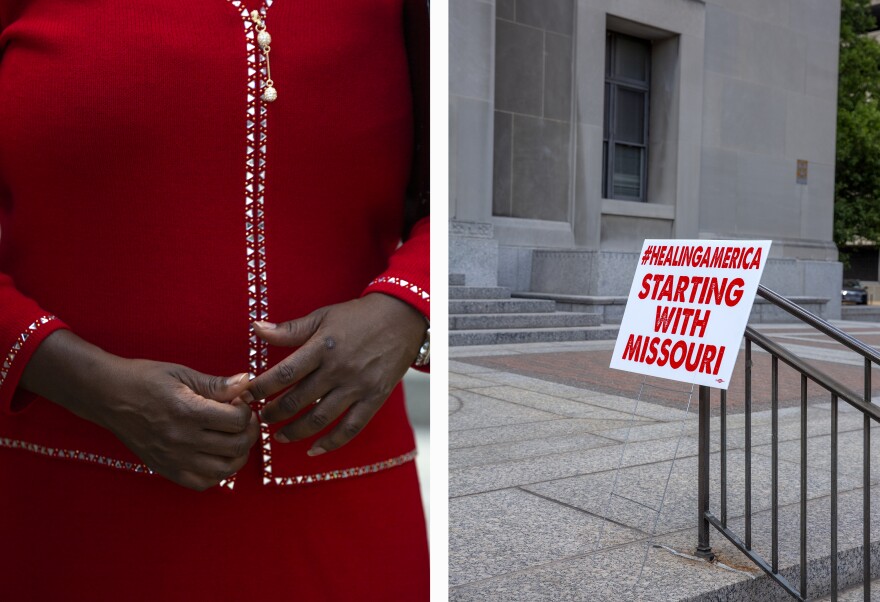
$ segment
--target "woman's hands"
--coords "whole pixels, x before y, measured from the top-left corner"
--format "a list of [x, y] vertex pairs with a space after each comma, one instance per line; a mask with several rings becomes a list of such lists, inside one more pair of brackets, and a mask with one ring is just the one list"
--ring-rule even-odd
[[308, 454], [314, 456], [342, 447], [359, 433], [380, 408], [415, 359], [425, 336], [427, 325], [422, 315], [409, 305], [391, 296], [375, 293], [352, 301], [321, 308], [302, 318], [279, 324], [260, 322], [254, 324], [256, 334], [272, 345], [300, 348], [285, 359], [253, 380], [242, 397], [246, 401], [265, 399], [282, 391], [286, 392], [268, 403], [261, 413], [263, 420], [270, 424], [289, 420], [302, 411], [301, 416], [280, 429], [274, 437], [282, 443], [307, 438], [323, 430], [341, 416], [339, 424], [314, 444]]
[[172, 481], [190, 489], [201, 491], [215, 485], [236, 472], [245, 464], [249, 451], [260, 435], [257, 417], [244, 402], [236, 399], [247, 386], [247, 374], [242, 374], [228, 379], [203, 374], [179, 365], [142, 360], [128, 360], [104, 352], [68, 331], [57, 331], [44, 340], [27, 365], [21, 383], [24, 388], [56, 402], [74, 413], [111, 431], [151, 469]]
[[315, 443], [308, 454], [317, 455], [342, 447], [358, 434], [380, 408], [415, 359], [428, 328], [422, 315], [409, 305], [390, 296], [376, 293], [348, 302], [321, 308], [305, 317], [280, 324], [255, 323], [256, 333], [270, 344], [300, 348], [248, 384], [246, 373], [228, 378], [206, 375], [180, 365], [143, 360], [130, 360], [109, 354], [66, 330], [58, 330], [43, 341], [29, 361], [22, 376], [21, 386], [112, 432], [153, 471], [184, 487], [200, 491], [218, 484], [241, 469], [259, 436], [259, 421], [246, 403], [285, 392], [264, 406], [261, 417], [268, 423], [291, 421], [275, 434], [280, 443], [314, 436], [342, 416], [338, 425]]
[[243, 374], [226, 379], [203, 374], [179, 365], [141, 360], [116, 360], [121, 364], [96, 398], [105, 400], [105, 411], [98, 416], [99, 423], [109, 429], [150, 468], [174, 482], [199, 491], [212, 487], [240, 470], [246, 463], [250, 449], [259, 437], [259, 425], [257, 417], [243, 401], [234, 401], [247, 385], [247, 375]]

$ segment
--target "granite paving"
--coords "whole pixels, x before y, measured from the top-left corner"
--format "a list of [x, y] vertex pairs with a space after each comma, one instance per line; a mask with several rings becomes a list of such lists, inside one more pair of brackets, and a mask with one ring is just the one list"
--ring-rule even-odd
[[[716, 562], [693, 558], [697, 534], [697, 392], [689, 385], [608, 369], [613, 340], [454, 348], [450, 349], [449, 438], [449, 575], [451, 600], [549, 601], [786, 600], [791, 598], [716, 530], [709, 531]], [[723, 442], [727, 468], [726, 520], [741, 539], [745, 538], [746, 426], [751, 434], [751, 536], [753, 549], [770, 560], [772, 545], [772, 446], [769, 356], [754, 349], [751, 414], [746, 415], [742, 350], [727, 396], [727, 438], [721, 439], [720, 394], [713, 390], [710, 426], [710, 509], [721, 518], [721, 459]], [[815, 384], [807, 391], [807, 569], [809, 599], [818, 599], [830, 593], [831, 396]], [[863, 418], [860, 412], [838, 402], [838, 533], [840, 600], [861, 600], [862, 487]], [[793, 583], [799, 584], [801, 443], [800, 377], [786, 366], [779, 371], [778, 449], [779, 557], [781, 573]], [[861, 390], [863, 367], [853, 354], [804, 326], [767, 324], [756, 327], [856, 392]], [[872, 567], [880, 578], [880, 428], [872, 424]], [[880, 324], [842, 322], [837, 325], [866, 340], [880, 343]], [[880, 401], [880, 378], [874, 376], [874, 402]]]

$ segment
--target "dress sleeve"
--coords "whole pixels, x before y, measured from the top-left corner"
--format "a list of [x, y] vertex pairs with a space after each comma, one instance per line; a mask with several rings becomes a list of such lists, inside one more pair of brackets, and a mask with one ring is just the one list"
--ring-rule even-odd
[[362, 295], [376, 292], [383, 293], [397, 298], [413, 306], [427, 318], [430, 318], [430, 217], [424, 217], [414, 225], [407, 241], [400, 245], [390, 259], [388, 268], [368, 285]]
[[[430, 319], [430, 228], [429, 217], [425, 217], [415, 224], [407, 241], [400, 246], [390, 258], [388, 268], [368, 285], [362, 294], [383, 293], [392, 296], [413, 306], [428, 319]], [[430, 363], [423, 366], [413, 366], [417, 371], [430, 372]]]
[[21, 376], [28, 361], [41, 342], [54, 331], [67, 327], [63, 322], [50, 313], [43, 310], [36, 303], [19, 292], [9, 276], [0, 273], [0, 411], [7, 413], [14, 413], [24, 408], [33, 398], [32, 394], [17, 389]]

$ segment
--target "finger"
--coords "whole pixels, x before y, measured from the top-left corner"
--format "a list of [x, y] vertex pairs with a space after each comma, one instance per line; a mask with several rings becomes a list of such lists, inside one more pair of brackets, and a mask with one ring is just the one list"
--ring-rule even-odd
[[204, 453], [229, 458], [246, 457], [259, 438], [259, 422], [256, 414], [252, 414], [248, 427], [242, 433], [226, 433], [215, 431], [202, 431], [197, 448]]
[[187, 369], [181, 371], [178, 375], [179, 380], [197, 394], [207, 399], [225, 402], [230, 402], [248, 388], [248, 373], [243, 373], [230, 377], [224, 377], [207, 375], [193, 370]]
[[259, 337], [273, 345], [294, 347], [304, 345], [316, 332], [326, 312], [326, 308], [321, 308], [304, 317], [278, 324], [264, 321], [257, 321], [252, 324], [255, 332]]
[[360, 433], [381, 407], [382, 401], [369, 402], [365, 401], [360, 401], [353, 404], [337, 426], [326, 436], [319, 439], [308, 452], [308, 456], [316, 456], [336, 449], [348, 443]]
[[308, 343], [262, 374], [251, 380], [246, 391], [241, 394], [241, 399], [249, 403], [257, 399], [265, 399], [284, 390], [314, 371], [321, 365], [321, 347], [317, 344]]
[[239, 471], [247, 463], [247, 456], [236, 458], [225, 458], [217, 456], [205, 454], [197, 454], [193, 459], [189, 471], [212, 482], [212, 485], [230, 477]]
[[241, 401], [235, 401], [231, 403], [220, 403], [200, 396], [192, 392], [187, 387], [182, 387], [180, 394], [181, 400], [189, 409], [187, 418], [205, 430], [220, 431], [226, 433], [241, 433], [247, 429], [253, 413], [249, 406]]
[[331, 390], [332, 386], [324, 382], [320, 377], [322, 371], [317, 371], [312, 373], [282, 395], [267, 403], [260, 413], [261, 420], [268, 424], [272, 424], [283, 421], [288, 420], [317, 401]]
[[323, 430], [339, 417], [354, 401], [353, 396], [345, 393], [340, 389], [335, 389], [327, 395], [318, 403], [313, 405], [304, 415], [280, 429], [275, 435], [275, 439], [282, 443], [303, 439], [311, 436]]

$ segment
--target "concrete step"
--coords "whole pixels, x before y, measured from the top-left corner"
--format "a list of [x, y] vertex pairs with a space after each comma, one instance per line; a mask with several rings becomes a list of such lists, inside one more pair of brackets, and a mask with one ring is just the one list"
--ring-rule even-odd
[[[864, 590], [862, 584], [849, 588], [838, 592], [837, 602], [864, 602]], [[880, 580], [876, 579], [871, 581], [870, 592], [870, 600], [875, 601], [880, 600]], [[815, 602], [831, 602], [832, 599], [830, 595], [816, 600]]]
[[868, 305], [842, 305], [841, 310], [841, 319], [848, 320], [870, 322], [880, 322], [880, 306]]
[[454, 274], [450, 273], [449, 276], [449, 283], [448, 281], [449, 286], [465, 286], [465, 274]]
[[[864, 602], [865, 598], [865, 590], [860, 583], [854, 587], [837, 592], [837, 602]], [[871, 600], [880, 600], [880, 579], [874, 579], [871, 583]], [[815, 601], [817, 602], [831, 602], [831, 596], [826, 596]]]
[[449, 299], [508, 299], [511, 295], [510, 289], [505, 287], [479, 287], [457, 286], [449, 286]]
[[580, 327], [597, 326], [601, 324], [600, 315], [593, 313], [579, 313], [558, 312], [554, 313], [489, 314], [449, 315], [449, 330], [511, 329], [541, 328]]
[[[772, 304], [768, 301], [760, 297], [756, 297], [749, 319], [749, 323], [798, 323], [797, 319], [786, 311]], [[818, 316], [827, 317], [827, 312], [828, 298], [800, 296], [786, 296], [787, 299]]]
[[449, 346], [455, 346], [502, 344], [598, 340], [612, 340], [616, 338], [618, 331], [617, 327], [596, 326], [592, 327], [558, 328], [465, 330], [449, 331]]
[[[729, 584], [714, 588], [708, 579], [703, 592], [685, 598], [675, 597], [683, 602], [717, 602], [733, 600], [771, 602], [788, 602], [793, 599], [783, 588], [774, 582], [747, 559], [740, 557], [738, 569], [748, 569], [753, 575]], [[861, 537], [861, 522], [848, 521], [839, 525], [839, 541], [846, 542], [838, 550], [838, 602], [861, 602], [864, 598], [861, 582], [863, 549], [862, 545], [850, 546], [855, 537]], [[817, 553], [814, 547], [807, 560], [807, 599], [811, 602], [830, 602], [830, 583], [831, 561], [830, 554], [823, 552]], [[792, 562], [791, 552], [796, 552], [798, 543], [796, 539], [792, 542], [783, 541], [783, 533], [797, 533], [796, 529], [785, 529], [785, 525], [780, 524], [780, 574], [791, 584], [799, 590], [800, 572], [800, 562]], [[874, 540], [870, 545], [872, 570], [871, 601], [877, 601], [878, 554], [880, 554], [880, 542]], [[781, 521], [792, 516], [797, 520], [795, 505], [781, 506], [779, 510]], [[825, 536], [830, 527], [829, 523], [815, 524], [813, 517], [808, 524], [808, 532], [820, 531]], [[861, 499], [861, 489], [842, 492], [845, 497]], [[769, 531], [770, 525], [761, 515], [767, 515], [770, 511], [758, 513], [757, 517]], [[719, 546], [712, 545], [715, 552], [728, 546], [726, 541]], [[710, 537], [724, 539], [712, 529]], [[811, 500], [811, 505], [818, 505], [816, 500]], [[827, 521], [827, 515], [820, 520]], [[812, 513], [808, 507], [808, 516]], [[667, 597], [659, 599], [674, 599]]]
[[555, 302], [543, 300], [516, 300], [512, 299], [502, 300], [490, 300], [479, 299], [475, 300], [450, 300], [449, 305], [449, 314], [484, 314], [507, 313], [550, 313], [555, 311]]
[[542, 292], [517, 292], [512, 294], [512, 298], [537, 299], [551, 300], [557, 302], [557, 311], [574, 312], [586, 311], [600, 314], [601, 322], [607, 324], [620, 324], [625, 308], [627, 300], [627, 296], [601, 296], [561, 294]]

